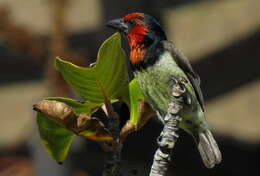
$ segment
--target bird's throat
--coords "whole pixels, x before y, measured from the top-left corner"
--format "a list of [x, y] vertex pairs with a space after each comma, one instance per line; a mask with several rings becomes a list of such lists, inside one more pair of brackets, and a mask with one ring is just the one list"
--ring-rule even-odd
[[147, 43], [143, 42], [135, 45], [130, 45], [131, 47], [130, 56], [130, 60], [133, 71], [143, 70], [149, 67], [154, 65], [158, 60], [161, 53], [160, 47], [158, 47], [157, 48], [156, 43]]
[[144, 46], [140, 45], [136, 45], [135, 47], [131, 47], [130, 56], [130, 60], [132, 64], [137, 64], [141, 62], [144, 58], [146, 53], [146, 48], [145, 50]]
[[[144, 57], [146, 52], [145, 45], [143, 42], [145, 35], [143, 35], [147, 33], [143, 32], [145, 33], [141, 33], [142, 30], [138, 30], [138, 34], [136, 31], [135, 33], [131, 32], [130, 31], [127, 35], [127, 37], [130, 47], [131, 51], [130, 52], [130, 60], [132, 64], [136, 64], [142, 61]], [[136, 26], [135, 28], [131, 30], [131, 31], [135, 30]]]

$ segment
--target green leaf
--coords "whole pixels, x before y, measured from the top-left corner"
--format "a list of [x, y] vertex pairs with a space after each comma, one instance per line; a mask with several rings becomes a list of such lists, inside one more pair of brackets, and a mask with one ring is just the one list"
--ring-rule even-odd
[[121, 47], [121, 41], [120, 34], [116, 33], [105, 41], [99, 49], [97, 62], [95, 66], [90, 68], [85, 68], [77, 66], [69, 62], [63, 60], [59, 58], [56, 59], [56, 67], [61, 73], [63, 77], [78, 94], [84, 99], [94, 104], [99, 104], [103, 103], [105, 98], [111, 100], [120, 99], [120, 98], [128, 104], [130, 111], [130, 120], [135, 124], [139, 122], [139, 116], [138, 101], [143, 98], [141, 90], [135, 79], [129, 83], [127, 64], [124, 51]]
[[68, 130], [64, 128], [63, 128], [54, 122], [45, 117], [43, 114], [38, 112], [37, 115], [37, 123], [40, 135], [41, 141], [49, 155], [53, 158], [58, 162], [63, 162], [65, 159], [68, 153], [74, 134]]
[[127, 104], [130, 110], [130, 120], [133, 124], [137, 124], [138, 123], [140, 119], [140, 115], [139, 102], [140, 100], [144, 99], [144, 97], [142, 93], [141, 89], [136, 79], [134, 79], [129, 83], [128, 87], [128, 91], [123, 94], [123, 102], [124, 100]]
[[85, 68], [77, 66], [69, 62], [63, 60], [59, 58], [56, 58], [56, 67], [61, 73], [63, 77], [78, 94], [84, 99], [92, 103], [98, 104], [103, 103], [105, 99], [114, 100], [120, 98], [121, 93], [123, 89], [127, 86], [128, 82], [128, 77], [127, 66], [125, 57], [125, 53], [121, 47], [121, 38], [119, 33], [116, 33], [105, 41], [101, 46], [99, 50], [98, 55], [97, 62], [95, 66], [90, 68]]

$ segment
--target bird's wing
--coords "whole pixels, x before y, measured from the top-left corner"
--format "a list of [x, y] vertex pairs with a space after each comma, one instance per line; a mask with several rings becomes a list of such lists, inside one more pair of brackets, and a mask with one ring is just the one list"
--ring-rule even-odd
[[182, 70], [184, 71], [188, 78], [194, 88], [197, 98], [204, 112], [204, 101], [200, 86], [200, 80], [199, 76], [195, 73], [189, 61], [183, 54], [172, 42], [164, 40], [162, 43], [163, 47], [171, 53], [175, 61]]

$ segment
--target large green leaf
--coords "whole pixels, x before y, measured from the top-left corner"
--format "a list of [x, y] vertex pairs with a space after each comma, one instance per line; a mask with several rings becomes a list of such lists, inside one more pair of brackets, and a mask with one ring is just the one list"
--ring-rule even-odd
[[63, 60], [59, 58], [56, 59], [56, 67], [61, 73], [63, 77], [78, 94], [84, 99], [90, 102], [98, 104], [103, 103], [105, 99], [112, 100], [120, 98], [121, 93], [128, 83], [128, 77], [126, 60], [124, 51], [121, 47], [121, 41], [120, 34], [116, 33], [105, 41], [100, 48], [98, 54], [97, 62], [95, 66], [90, 68], [85, 68], [77, 66], [69, 62]]
[[86, 68], [77, 66], [69, 62], [63, 60], [59, 58], [56, 59], [56, 67], [61, 73], [64, 78], [77, 93], [83, 98], [91, 103], [99, 105], [104, 102], [104, 98], [105, 99], [113, 100], [122, 98], [121, 99], [126, 102], [130, 110], [130, 119], [134, 124], [138, 123], [139, 119], [139, 100], [144, 98], [143, 97], [141, 90], [136, 80], [134, 80], [129, 83], [127, 64], [124, 51], [121, 47], [121, 41], [120, 34], [116, 33], [105, 41], [99, 49], [97, 62], [95, 66], [90, 68]]
[[63, 162], [65, 159], [69, 150], [74, 134], [70, 131], [64, 128], [63, 128], [54, 122], [45, 117], [43, 114], [38, 112], [37, 115], [37, 123], [40, 135], [41, 141], [49, 155], [54, 158], [57, 162]]

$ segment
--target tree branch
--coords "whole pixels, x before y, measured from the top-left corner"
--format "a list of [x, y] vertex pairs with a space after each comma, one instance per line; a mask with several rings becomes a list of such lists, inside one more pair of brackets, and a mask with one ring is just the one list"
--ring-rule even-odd
[[176, 142], [178, 138], [178, 126], [181, 120], [181, 118], [178, 114], [183, 107], [182, 104], [183, 100], [183, 96], [186, 91], [185, 86], [183, 86], [183, 82], [179, 79], [175, 79], [173, 80], [172, 91], [173, 101], [170, 103], [168, 109], [167, 114], [164, 119], [164, 127], [158, 139], [158, 146], [159, 146], [154, 156], [154, 159], [149, 176], [164, 176], [166, 175], [171, 158], [172, 151]]
[[181, 119], [178, 115], [168, 114], [165, 118], [165, 123], [164, 128], [158, 139], [158, 143], [159, 147], [156, 152], [154, 156], [154, 159], [152, 167], [151, 166], [150, 176], [165, 176], [168, 168], [168, 166], [171, 160], [171, 154], [175, 144], [178, 138], [178, 132], [177, 134], [178, 126], [178, 125]]

